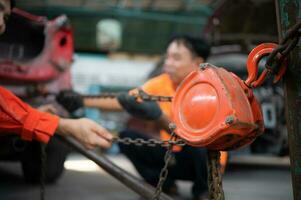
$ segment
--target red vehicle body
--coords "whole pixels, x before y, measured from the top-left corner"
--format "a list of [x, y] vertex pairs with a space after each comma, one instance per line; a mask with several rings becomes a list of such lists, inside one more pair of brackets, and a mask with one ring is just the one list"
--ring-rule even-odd
[[[72, 31], [66, 16], [62, 16], [50, 21], [43, 17], [35, 16], [18, 9], [14, 9], [11, 19], [8, 23], [7, 31], [0, 37], [0, 79], [4, 84], [13, 85], [29, 85], [42, 83], [47, 86], [47, 89], [54, 92], [59, 88], [54, 88], [54, 85], [58, 85], [62, 88], [67, 88], [71, 87], [69, 67], [71, 66], [73, 55], [73, 42]], [[21, 92], [20, 96], [25, 96], [27, 95]], [[60, 81], [60, 85], [56, 83]], [[65, 79], [61, 80], [63, 76]]]
[[[70, 67], [72, 62], [74, 49], [73, 48], [73, 39], [71, 27], [66, 16], [60, 16], [52, 20], [48, 20], [47, 18], [33, 15], [19, 9], [14, 9], [10, 19], [7, 24], [7, 30], [0, 38], [0, 84], [9, 89], [25, 101], [35, 107], [41, 105], [50, 103], [57, 107], [60, 114], [67, 114], [55, 101], [53, 97], [43, 95], [46, 93], [57, 93], [61, 90], [71, 88], [71, 80]], [[40, 165], [40, 144], [36, 142], [26, 142], [21, 140], [16, 136], [7, 135], [0, 137], [0, 158], [3, 160], [21, 160], [25, 179], [30, 182], [38, 182], [41, 163]], [[64, 163], [68, 149], [53, 137], [47, 147], [47, 164], [46, 181], [50, 182], [55, 180], [62, 174], [64, 167]]]

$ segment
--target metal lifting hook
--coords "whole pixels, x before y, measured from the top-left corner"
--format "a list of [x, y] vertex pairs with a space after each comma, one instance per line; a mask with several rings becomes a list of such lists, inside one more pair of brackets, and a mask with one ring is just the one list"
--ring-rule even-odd
[[[247, 60], [247, 65], [248, 77], [246, 81], [245, 79], [245, 83], [248, 87], [253, 88], [260, 86], [271, 72], [268, 68], [265, 68], [258, 78], [258, 65], [260, 60], [265, 56], [269, 55], [278, 45], [274, 43], [263, 43], [254, 48], [250, 53]], [[281, 79], [285, 72], [287, 67], [286, 67], [285, 63], [282, 63], [282, 64], [279, 71], [274, 77], [274, 83], [278, 82]]]

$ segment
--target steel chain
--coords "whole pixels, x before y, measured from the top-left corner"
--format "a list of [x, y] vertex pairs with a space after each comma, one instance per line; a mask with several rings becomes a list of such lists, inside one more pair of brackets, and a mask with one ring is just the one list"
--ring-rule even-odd
[[[171, 132], [171, 136], [169, 140], [162, 140], [150, 139], [146, 140], [141, 138], [134, 139], [126, 137], [127, 138], [120, 138], [116, 135], [113, 139], [113, 142], [116, 142], [121, 143], [127, 145], [146, 146], [153, 147], [158, 146], [167, 147], [167, 150], [164, 157], [164, 165], [160, 172], [158, 184], [157, 184], [154, 195], [152, 199], [155, 200], [159, 200], [162, 192], [162, 188], [168, 174], [168, 167], [173, 160], [172, 149], [174, 145], [181, 146], [185, 146], [186, 142], [182, 139], [178, 139], [174, 132], [175, 128], [176, 128], [174, 124], [170, 124], [169, 128]], [[173, 97], [169, 96], [159, 96], [149, 95], [143, 91], [144, 90], [139, 89], [137, 94], [133, 95], [138, 99], [145, 101], [171, 102]], [[86, 95], [82, 97], [86, 98], [115, 98], [120, 94], [118, 93], [103, 93], [99, 95]]]
[[[140, 138], [135, 139], [127, 138], [123, 138], [115, 137], [112, 141], [128, 145], [132, 145], [141, 146], [145, 145], [151, 147], [160, 146], [164, 147], [168, 147], [168, 148], [164, 157], [164, 162], [165, 162], [164, 166], [161, 170], [159, 177], [159, 179], [154, 195], [152, 199], [155, 200], [159, 200], [162, 192], [162, 187], [168, 175], [168, 167], [172, 160], [172, 147], [175, 145], [182, 146], [186, 146], [186, 141], [180, 139], [176, 139], [177, 137], [174, 132], [175, 128], [175, 124], [171, 124], [170, 128], [171, 130], [171, 136], [169, 140], [162, 141], [154, 139], [145, 140]], [[208, 179], [210, 200], [224, 200], [224, 191], [223, 193], [221, 174], [219, 167], [219, 152], [210, 152], [209, 150], [208, 157]], [[170, 102], [172, 99], [172, 97], [166, 96], [153, 96], [147, 94], [141, 90], [139, 90], [139, 93], [135, 96], [145, 101], [157, 101], [161, 102], [164, 101]], [[116, 98], [119, 93], [102, 93], [101, 95], [85, 96], [83, 97], [94, 98]]]
[[175, 128], [175, 124], [170, 124], [171, 136], [169, 140], [162, 140], [151, 139], [145, 140], [141, 138], [134, 139], [128, 138], [124, 138], [114, 137], [113, 142], [116, 142], [121, 143], [127, 145], [132, 145], [141, 146], [145, 145], [151, 147], [160, 146], [164, 147], [168, 147], [166, 153], [164, 157], [164, 162], [165, 162], [164, 166], [161, 171], [159, 176], [159, 180], [154, 194], [153, 200], [159, 200], [161, 192], [162, 192], [162, 187], [167, 177], [168, 173], [168, 167], [172, 161], [173, 159], [172, 153], [172, 149], [174, 145], [181, 146], [185, 146], [186, 142], [182, 139], [178, 139], [174, 132]]
[[224, 200], [225, 198], [223, 189], [222, 184], [222, 177], [220, 167], [220, 151], [208, 150], [208, 179], [209, 195], [209, 199], [212, 200]]
[[301, 21], [299, 21], [291, 28], [287, 31], [284, 37], [280, 43], [269, 55], [266, 62], [265, 66], [271, 73], [276, 74], [279, 72], [279, 69], [284, 60], [286, 59], [289, 54], [296, 46], [301, 36], [301, 32], [299, 30], [301, 27]]
[[176, 140], [161, 140], [151, 139], [145, 140], [141, 138], [134, 139], [126, 137], [124, 138], [114, 137], [113, 140], [113, 142], [121, 143], [126, 145], [130, 145], [143, 146], [143, 145], [151, 147], [160, 146], [164, 147], [168, 147], [172, 145], [183, 146], [187, 145], [186, 144], [185, 140], [180, 139]]
[[[169, 164], [172, 159], [172, 149], [174, 145], [172, 144], [169, 145], [164, 157], [164, 162], [165, 162], [164, 166], [161, 170], [159, 177], [159, 180], [157, 185], [156, 188], [154, 195], [152, 199], [155, 200], [159, 200], [160, 198], [160, 193], [161, 195], [163, 185], [168, 175], [168, 168]], [[177, 140], [177, 136], [176, 136], [174, 131], [176, 127], [175, 124], [170, 123], [169, 127], [171, 131], [171, 135], [169, 140], [171, 141], [173, 140]]]
[[140, 98], [145, 101], [151, 101], [166, 102], [170, 102], [172, 101], [172, 97], [170, 96], [158, 96], [150, 95], [145, 92], [141, 89], [139, 89], [136, 98]]

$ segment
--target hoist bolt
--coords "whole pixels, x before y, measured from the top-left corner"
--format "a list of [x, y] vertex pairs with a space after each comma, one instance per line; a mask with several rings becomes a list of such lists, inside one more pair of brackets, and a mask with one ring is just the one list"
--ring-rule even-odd
[[234, 116], [230, 115], [232, 116], [228, 116], [225, 121], [226, 124], [232, 124], [234, 121]]
[[172, 132], [173, 131], [176, 129], [176, 125], [173, 123], [169, 123], [169, 128]]
[[208, 64], [209, 63], [201, 63], [199, 66], [201, 70], [205, 70]]

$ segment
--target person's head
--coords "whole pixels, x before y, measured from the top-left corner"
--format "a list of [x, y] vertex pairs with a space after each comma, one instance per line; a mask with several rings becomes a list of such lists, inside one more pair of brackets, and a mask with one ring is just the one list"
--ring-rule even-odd
[[168, 74], [175, 85], [180, 84], [183, 79], [191, 72], [198, 69], [199, 65], [206, 60], [210, 53], [210, 47], [208, 43], [204, 40], [200, 38], [193, 37], [185, 35], [179, 35], [172, 37], [168, 44], [166, 52], [166, 56], [164, 64], [164, 71]]
[[11, 9], [13, 8], [15, 3], [14, 0], [0, 0], [0, 34], [4, 33], [5, 29], [6, 29], [6, 25], [7, 21], [8, 20], [11, 13]]

